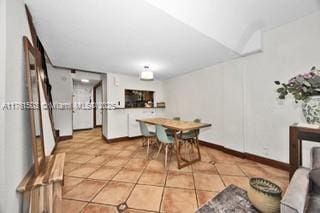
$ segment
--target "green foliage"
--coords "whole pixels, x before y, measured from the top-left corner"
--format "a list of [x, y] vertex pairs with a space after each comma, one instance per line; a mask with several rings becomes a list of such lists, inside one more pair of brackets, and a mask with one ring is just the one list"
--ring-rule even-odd
[[281, 86], [275, 91], [277, 91], [279, 99], [285, 99], [289, 93], [290, 94], [294, 97], [294, 98], [296, 102], [300, 101], [304, 101], [310, 97], [311, 96], [320, 95], [320, 70], [317, 70], [316, 67], [312, 67], [310, 72], [309, 72], [305, 74], [296, 76], [291, 79], [290, 79], [288, 83], [281, 83], [280, 81], [276, 81], [274, 82], [275, 84]]

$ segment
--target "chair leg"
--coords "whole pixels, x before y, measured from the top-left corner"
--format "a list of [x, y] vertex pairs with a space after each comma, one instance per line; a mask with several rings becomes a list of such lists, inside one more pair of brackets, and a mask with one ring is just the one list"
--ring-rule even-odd
[[168, 152], [168, 145], [165, 145], [165, 168], [167, 168], [167, 164]]
[[146, 158], [148, 161], [149, 155], [149, 150], [150, 142], [150, 138], [148, 138], [147, 141], [147, 154]]
[[159, 149], [157, 153], [156, 158], [158, 158], [158, 156], [162, 148], [162, 144], [163, 145], [161, 142]]
[[143, 137], [142, 143], [142, 147], [144, 147], [146, 142], [146, 137]]

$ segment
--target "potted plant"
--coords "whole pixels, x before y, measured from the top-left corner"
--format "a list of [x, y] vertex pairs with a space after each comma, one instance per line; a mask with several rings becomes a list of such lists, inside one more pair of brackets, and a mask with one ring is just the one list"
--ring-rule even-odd
[[307, 122], [311, 124], [320, 124], [320, 70], [316, 69], [316, 67], [312, 67], [310, 72], [306, 73], [302, 75], [298, 75], [290, 79], [288, 83], [282, 83], [279, 81], [275, 81], [275, 84], [281, 86], [277, 90], [279, 95], [279, 99], [285, 99], [288, 94], [291, 94], [294, 98], [296, 103], [302, 101], [302, 108], [304, 116]]

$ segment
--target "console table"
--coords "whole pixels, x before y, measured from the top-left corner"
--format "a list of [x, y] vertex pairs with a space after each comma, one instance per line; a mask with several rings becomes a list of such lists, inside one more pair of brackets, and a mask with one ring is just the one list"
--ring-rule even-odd
[[290, 145], [289, 152], [289, 160], [290, 166], [289, 173], [290, 181], [294, 173], [302, 164], [302, 149], [301, 151], [302, 145], [302, 140], [306, 140], [316, 142], [320, 142], [320, 128], [304, 127], [298, 126], [298, 124], [293, 124], [289, 129], [289, 141]]

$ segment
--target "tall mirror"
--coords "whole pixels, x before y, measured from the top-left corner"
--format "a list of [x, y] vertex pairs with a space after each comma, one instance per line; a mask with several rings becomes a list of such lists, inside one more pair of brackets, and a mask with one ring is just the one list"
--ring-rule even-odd
[[34, 167], [36, 175], [39, 174], [45, 162], [45, 155], [43, 138], [42, 121], [40, 95], [39, 78], [40, 80], [39, 71], [39, 67], [37, 61], [37, 55], [36, 51], [32, 46], [32, 45], [26, 36], [23, 39], [24, 46], [25, 62], [26, 80], [28, 92], [28, 97], [30, 105], [30, 123], [32, 135], [33, 157], [34, 163]]
[[39, 71], [39, 78], [40, 98], [40, 102], [42, 103], [41, 108], [43, 136], [45, 147], [45, 154], [47, 155], [51, 155], [54, 150], [57, 141], [53, 125], [52, 113], [51, 115], [50, 110], [50, 102], [46, 92], [44, 78], [44, 72], [42, 68], [40, 68]]

